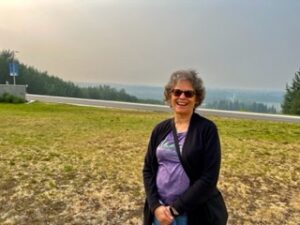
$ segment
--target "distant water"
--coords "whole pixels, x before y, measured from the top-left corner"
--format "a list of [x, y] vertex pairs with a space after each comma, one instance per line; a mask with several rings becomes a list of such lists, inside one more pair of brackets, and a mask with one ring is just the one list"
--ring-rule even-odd
[[[209, 102], [221, 100], [221, 99], [232, 100], [232, 101], [237, 100], [241, 102], [254, 102], [266, 104], [269, 107], [274, 106], [279, 113], [281, 110], [281, 104], [283, 101], [285, 91], [275, 90], [249, 89], [218, 88], [206, 88], [206, 95], [204, 103]], [[112, 84], [104, 84], [119, 90], [124, 89], [128, 94], [133, 95], [139, 98], [144, 99], [148, 99], [163, 100], [163, 95], [164, 87], [153, 86], [139, 85], [134, 85]], [[104, 85], [102, 84], [78, 83], [78, 85], [84, 87], [91, 86]]]

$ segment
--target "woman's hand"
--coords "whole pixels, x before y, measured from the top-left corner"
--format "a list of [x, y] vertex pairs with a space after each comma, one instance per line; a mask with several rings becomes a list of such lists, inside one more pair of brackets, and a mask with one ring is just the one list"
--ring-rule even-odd
[[168, 207], [164, 206], [159, 206], [159, 207], [155, 209], [154, 214], [156, 219], [159, 221], [160, 225], [170, 225], [173, 221], [174, 219], [169, 210]]

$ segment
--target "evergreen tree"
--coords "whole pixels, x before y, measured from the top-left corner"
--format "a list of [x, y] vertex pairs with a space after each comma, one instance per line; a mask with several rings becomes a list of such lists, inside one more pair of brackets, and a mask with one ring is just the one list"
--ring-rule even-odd
[[294, 78], [291, 86], [287, 85], [286, 88], [286, 92], [284, 97], [284, 101], [282, 105], [282, 112], [285, 114], [289, 114], [300, 115], [300, 70], [295, 73], [295, 78]]
[[[9, 74], [9, 68], [8, 66], [11, 61], [12, 63], [13, 52], [9, 50], [2, 50], [0, 54], [0, 84], [5, 84], [6, 82], [13, 83], [13, 76], [12, 78]], [[16, 58], [15, 61], [17, 61]]]

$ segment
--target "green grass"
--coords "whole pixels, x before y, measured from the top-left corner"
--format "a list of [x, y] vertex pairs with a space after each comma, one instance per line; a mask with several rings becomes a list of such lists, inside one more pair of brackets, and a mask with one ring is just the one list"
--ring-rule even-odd
[[[164, 113], [82, 107], [58, 104], [33, 103], [35, 104], [0, 104], [0, 214], [0, 224], [140, 224], [144, 196], [141, 172], [145, 152], [150, 132], [156, 123], [170, 116], [170, 114]], [[300, 124], [210, 117], [218, 126], [222, 144], [222, 167], [219, 186], [226, 200], [230, 214], [229, 224], [299, 224], [300, 204], [298, 200], [300, 181]]]

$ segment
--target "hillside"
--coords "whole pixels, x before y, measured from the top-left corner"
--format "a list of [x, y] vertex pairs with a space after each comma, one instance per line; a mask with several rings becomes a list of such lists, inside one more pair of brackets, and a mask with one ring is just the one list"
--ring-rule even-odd
[[[170, 116], [170, 114], [73, 106], [68, 105], [35, 103], [19, 105], [0, 104], [1, 125], [0, 150], [0, 224], [15, 224], [22, 225], [33, 224], [140, 224], [142, 208], [144, 197], [141, 172], [146, 145], [152, 128], [159, 121]], [[219, 129], [222, 145], [222, 166], [219, 186], [225, 197], [230, 215], [229, 224], [299, 224], [300, 205], [298, 200], [300, 180], [300, 169], [299, 140], [300, 128], [299, 124], [220, 118], [212, 117]]]
[[[37, 94], [59, 96], [63, 96], [94, 99], [113, 100], [131, 102], [139, 102], [146, 103], [161, 104], [161, 101], [150, 99], [140, 99], [135, 96], [129, 94], [123, 89], [118, 89], [111, 87], [108, 85], [99, 85], [91, 87], [80, 87], [72, 82], [63, 80], [57, 76], [49, 75], [47, 71], [42, 72], [32, 66], [26, 65], [20, 62], [16, 59], [13, 60], [18, 63], [19, 67], [19, 76], [16, 77], [17, 84], [22, 84], [27, 85], [27, 93], [33, 94]], [[13, 56], [13, 52], [9, 51], [2, 51], [0, 54], [0, 84], [8, 83], [13, 84], [13, 78], [9, 74], [9, 63], [12, 62]]]

